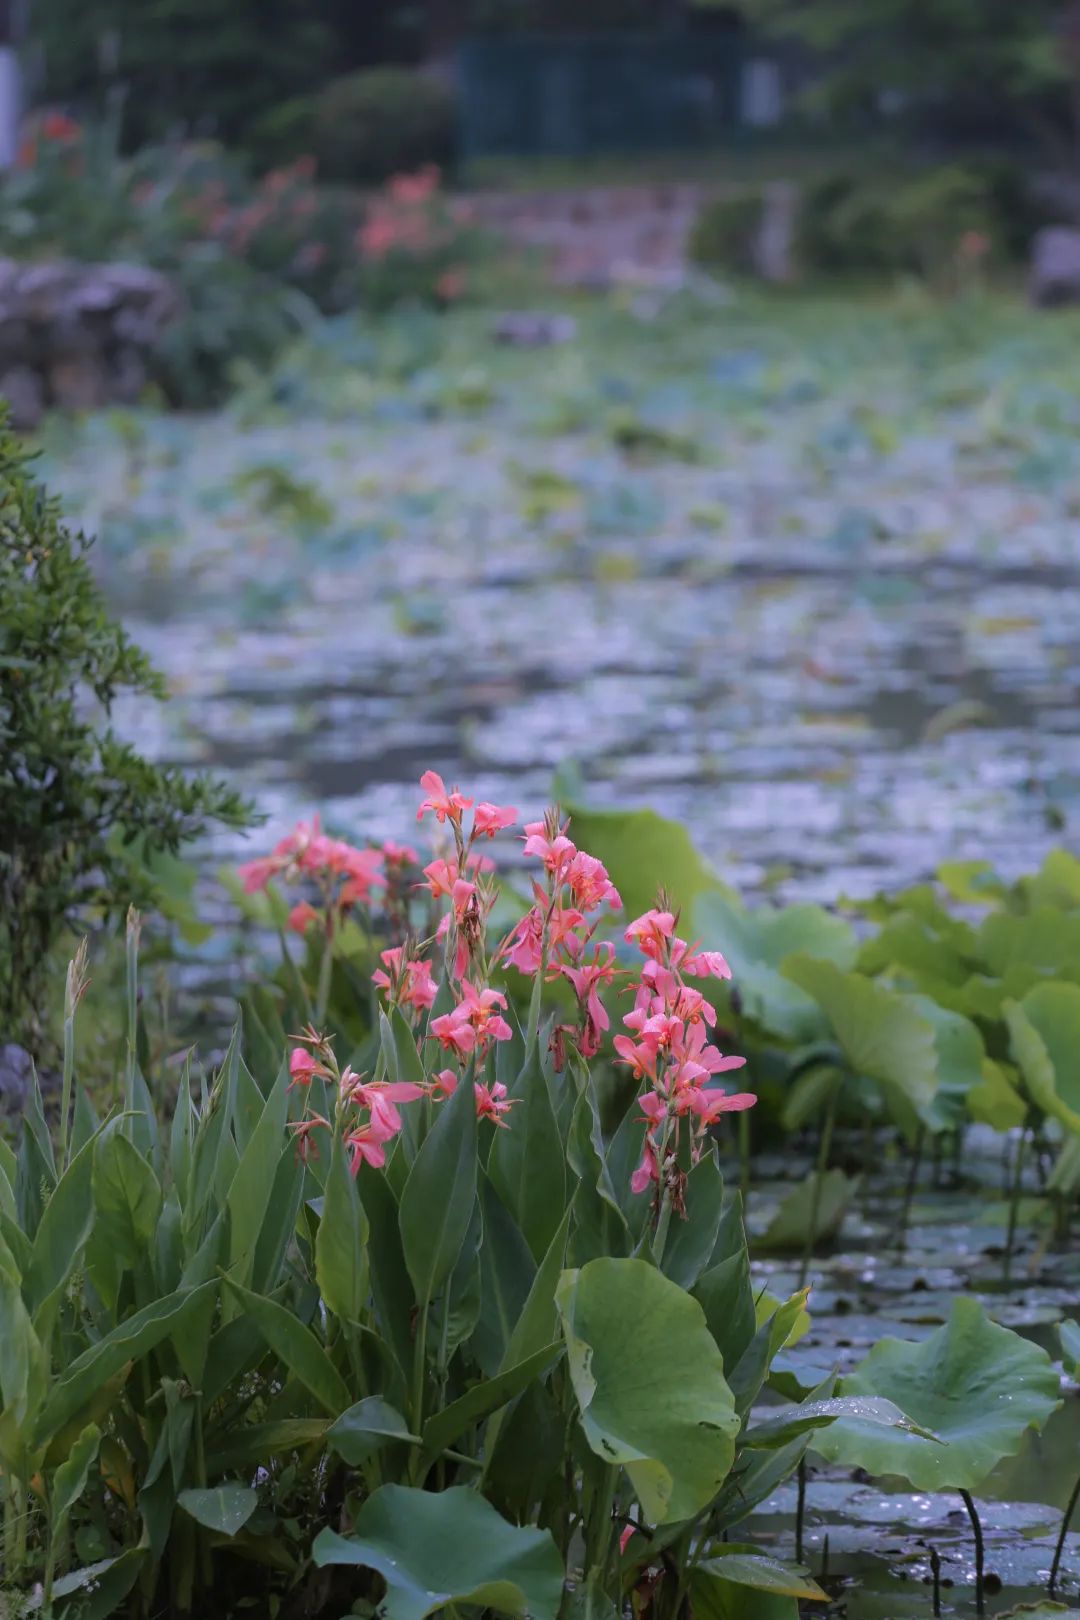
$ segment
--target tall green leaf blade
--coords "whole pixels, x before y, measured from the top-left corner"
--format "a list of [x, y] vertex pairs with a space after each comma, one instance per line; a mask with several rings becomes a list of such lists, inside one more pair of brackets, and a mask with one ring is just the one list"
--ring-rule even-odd
[[[88, 1143], [75, 1153], [49, 1198], [33, 1241], [31, 1266], [24, 1280], [25, 1295], [29, 1310], [36, 1316], [49, 1299], [59, 1294], [79, 1262], [94, 1221], [94, 1204], [92, 1192], [93, 1144]], [[38, 1321], [37, 1328], [47, 1336], [48, 1326]]]
[[316, 1277], [326, 1306], [339, 1318], [350, 1323], [359, 1323], [368, 1297], [367, 1223], [348, 1164], [340, 1131], [334, 1131], [322, 1210], [315, 1246]]
[[36, 1444], [45, 1445], [58, 1430], [75, 1418], [92, 1397], [96, 1389], [128, 1363], [137, 1361], [169, 1334], [183, 1314], [197, 1308], [206, 1295], [216, 1291], [217, 1282], [208, 1282], [200, 1288], [181, 1290], [138, 1311], [74, 1360], [63, 1377], [55, 1380], [35, 1425], [34, 1433]]
[[331, 1416], [336, 1417], [351, 1405], [349, 1390], [315, 1334], [288, 1309], [274, 1300], [256, 1295], [227, 1276], [223, 1280], [241, 1304], [244, 1316], [255, 1326], [268, 1345]]
[[291, 1147], [286, 1138], [285, 1128], [288, 1106], [288, 1068], [283, 1062], [276, 1080], [265, 1102], [258, 1091], [260, 1112], [243, 1150], [229, 1189], [227, 1202], [230, 1218], [229, 1271], [233, 1279], [246, 1285], [251, 1281], [256, 1246], [265, 1221], [279, 1163]]
[[66, 1459], [54, 1473], [51, 1505], [53, 1537], [61, 1535], [72, 1509], [85, 1490], [90, 1469], [97, 1455], [101, 1439], [101, 1431], [96, 1424], [89, 1424], [83, 1429]]
[[161, 1186], [148, 1158], [123, 1131], [124, 1120], [119, 1117], [106, 1125], [96, 1142], [93, 1157], [93, 1193], [97, 1238], [123, 1267], [131, 1268], [152, 1257], [151, 1246], [162, 1205]]
[[500, 1197], [515, 1217], [535, 1259], [539, 1264], [562, 1220], [566, 1205], [566, 1154], [537, 1046], [527, 1059], [526, 1064], [510, 1095], [515, 1104], [508, 1116], [508, 1128], [496, 1132], [486, 1171]]
[[433, 1460], [446, 1448], [454, 1445], [467, 1430], [507, 1405], [545, 1372], [562, 1352], [564, 1347], [560, 1340], [542, 1348], [519, 1363], [476, 1385], [434, 1415], [424, 1424], [423, 1439], [425, 1450]]
[[440, 1110], [414, 1161], [401, 1197], [399, 1219], [403, 1253], [419, 1306], [428, 1304], [455, 1264], [471, 1220], [477, 1180], [477, 1128], [475, 1102], [470, 1082], [464, 1079]]

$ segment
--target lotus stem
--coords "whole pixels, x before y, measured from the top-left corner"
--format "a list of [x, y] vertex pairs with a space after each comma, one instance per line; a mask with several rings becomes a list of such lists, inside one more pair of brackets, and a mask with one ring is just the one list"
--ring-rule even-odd
[[1010, 1284], [1013, 1253], [1017, 1226], [1019, 1202], [1022, 1188], [1022, 1175], [1028, 1135], [1028, 1124], [1025, 1118], [1014, 1164], [1010, 1195], [1008, 1224], [1003, 1263], [1003, 1277], [1006, 1285]]
[[930, 1563], [933, 1591], [933, 1614], [936, 1619], [941, 1616], [941, 1593], [940, 1586], [941, 1564], [940, 1555], [935, 1547], [930, 1548]]
[[898, 1246], [902, 1252], [906, 1246], [912, 1202], [920, 1168], [927, 1129], [921, 1124], [917, 1131], [906, 1181], [898, 1238]]
[[1064, 1512], [1049, 1577], [1048, 1588], [1049, 1595], [1053, 1596], [1055, 1589], [1069, 1526], [1080, 1497], [1080, 1477], [1078, 1477]]
[[824, 1177], [827, 1169], [839, 1097], [839, 1088], [833, 1092], [828, 1106], [822, 1130], [812, 1189], [810, 1211], [805, 1245], [799, 1275], [798, 1288], [802, 1289], [806, 1283], [815, 1241]]
[[975, 1548], [976, 1598], [976, 1612], [981, 1615], [985, 1612], [984, 1577], [984, 1543], [982, 1529], [976, 1506], [970, 1493], [966, 1490], [959, 1490], [972, 1525]]

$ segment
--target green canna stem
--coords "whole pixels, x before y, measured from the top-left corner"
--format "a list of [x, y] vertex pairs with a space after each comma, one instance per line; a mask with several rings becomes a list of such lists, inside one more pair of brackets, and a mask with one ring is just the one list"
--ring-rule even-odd
[[428, 1323], [430, 1306], [430, 1300], [425, 1300], [419, 1313], [414, 1351], [413, 1386], [412, 1408], [413, 1412], [413, 1427], [417, 1434], [422, 1433]]
[[1073, 1514], [1080, 1499], [1080, 1477], [1075, 1484], [1064, 1513], [1048, 1581], [1048, 1593], [1053, 1597], [1064, 1549], [1065, 1542]]

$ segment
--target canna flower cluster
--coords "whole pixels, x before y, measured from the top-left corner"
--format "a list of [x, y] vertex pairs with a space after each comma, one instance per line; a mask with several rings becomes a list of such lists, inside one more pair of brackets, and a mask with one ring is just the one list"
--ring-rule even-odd
[[544, 881], [533, 880], [533, 904], [502, 945], [502, 960], [527, 975], [541, 974], [551, 980], [563, 977], [573, 990], [579, 1007], [576, 1022], [557, 1026], [551, 1039], [556, 1070], [564, 1068], [568, 1042], [586, 1059], [595, 1056], [610, 1022], [599, 993], [616, 978], [614, 946], [608, 941], [593, 942], [601, 918], [588, 916], [607, 907], [621, 909], [621, 898], [601, 861], [576, 847], [555, 811], [550, 811], [543, 821], [525, 824], [524, 854], [543, 863]]
[[647, 1129], [641, 1163], [632, 1178], [632, 1190], [640, 1194], [653, 1184], [659, 1196], [666, 1192], [678, 1210], [684, 1178], [678, 1167], [680, 1136], [688, 1131], [692, 1158], [704, 1134], [724, 1113], [753, 1107], [757, 1097], [749, 1093], [729, 1094], [711, 1082], [718, 1075], [744, 1066], [745, 1057], [725, 1055], [708, 1041], [707, 1029], [716, 1025], [716, 1009], [699, 989], [686, 983], [687, 977], [731, 978], [729, 966], [719, 951], [704, 951], [676, 936], [677, 916], [669, 909], [653, 909], [632, 921], [623, 934], [626, 942], [635, 945], [644, 957], [632, 1010], [622, 1021], [632, 1035], [619, 1034], [613, 1041], [618, 1060], [630, 1068], [634, 1078], [648, 1087], [639, 1099]]
[[324, 1081], [330, 1094], [336, 1096], [335, 1122], [305, 1106], [304, 1117], [289, 1127], [296, 1140], [298, 1155], [305, 1160], [319, 1155], [318, 1133], [340, 1130], [349, 1154], [350, 1170], [355, 1177], [362, 1162], [381, 1169], [386, 1162], [387, 1146], [400, 1132], [403, 1122], [398, 1105], [417, 1101], [428, 1093], [429, 1087], [414, 1082], [395, 1082], [359, 1075], [349, 1066], [340, 1069], [330, 1041], [308, 1026], [290, 1055], [290, 1089], [301, 1086], [308, 1095], [315, 1079]]
[[237, 870], [246, 894], [264, 891], [272, 880], [280, 879], [292, 885], [307, 885], [319, 903], [304, 898], [292, 906], [287, 922], [288, 930], [303, 935], [316, 924], [330, 936], [352, 908], [370, 909], [376, 890], [383, 890], [389, 913], [399, 909], [406, 873], [418, 865], [418, 855], [410, 846], [388, 841], [381, 846], [358, 847], [324, 834], [317, 814], [309, 822], [303, 821], [275, 845], [270, 854], [243, 864]]
[[[293, 908], [289, 925], [304, 928], [321, 919], [331, 949], [335, 919], [357, 904], [372, 910], [371, 924], [392, 934], [371, 977], [375, 989], [406, 1022], [423, 1063], [424, 1083], [387, 1080], [381, 1055], [372, 1079], [338, 1066], [330, 1041], [310, 1024], [290, 1054], [291, 1085], [337, 1101], [323, 1113], [306, 1103], [303, 1118], [291, 1126], [301, 1156], [317, 1155], [321, 1132], [340, 1130], [355, 1174], [362, 1163], [381, 1168], [402, 1125], [401, 1107], [425, 1098], [435, 1106], [464, 1082], [473, 1085], [478, 1117], [506, 1129], [514, 1100], [492, 1075], [488, 1060], [497, 1045], [514, 1038], [504, 976], [511, 968], [541, 983], [560, 983], [572, 992], [574, 1015], [552, 1027], [548, 1047], [556, 1074], [571, 1066], [580, 1081], [612, 1027], [605, 997], [625, 979], [635, 999], [611, 1045], [640, 1087], [640, 1117], [646, 1126], [642, 1157], [630, 1183], [635, 1194], [653, 1188], [656, 1212], [683, 1213], [684, 1168], [699, 1156], [706, 1132], [726, 1113], [751, 1107], [754, 1094], [728, 1094], [717, 1077], [744, 1065], [743, 1057], [726, 1055], [709, 1039], [718, 1017], [700, 982], [732, 976], [723, 955], [678, 937], [678, 916], [666, 900], [625, 926], [622, 942], [640, 953], [637, 971], [620, 968], [615, 941], [600, 934], [622, 900], [602, 861], [577, 847], [556, 810], [523, 826], [523, 854], [541, 868], [531, 882], [532, 903], [502, 939], [490, 945], [487, 928], [498, 897], [487, 850], [496, 837], [517, 825], [517, 809], [471, 798], [430, 770], [423, 775], [417, 820], [433, 826], [437, 849], [424, 869], [413, 847], [390, 842], [363, 850], [323, 834], [317, 818], [301, 823], [269, 854], [239, 869], [247, 892], [255, 892], [276, 878], [315, 885], [322, 909], [303, 901]], [[538, 1035], [538, 986], [534, 993], [529, 1038]]]

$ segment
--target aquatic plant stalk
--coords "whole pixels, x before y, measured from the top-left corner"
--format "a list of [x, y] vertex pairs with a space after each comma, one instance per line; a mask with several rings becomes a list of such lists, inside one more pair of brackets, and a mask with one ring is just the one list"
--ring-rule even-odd
[[1005, 1248], [1003, 1259], [1003, 1277], [1006, 1284], [1010, 1282], [1022, 1181], [1023, 1168], [1028, 1135], [1028, 1124], [1026, 1118], [1022, 1128], [1013, 1171], [1010, 1194], [1008, 1225]]
[[963, 1501], [972, 1525], [975, 1547], [976, 1597], [976, 1612], [981, 1615], [985, 1612], [984, 1576], [984, 1544], [981, 1524], [975, 1504], [969, 1491], [961, 1489], [959, 1493]]
[[837, 1088], [830, 1099], [822, 1129], [811, 1197], [811, 1203], [806, 1240], [799, 1273], [798, 1288], [802, 1289], [806, 1283], [813, 1251], [820, 1208], [823, 1182], [828, 1163], [839, 1098], [839, 1088]]
[[917, 1132], [906, 1181], [898, 1237], [898, 1246], [902, 1251], [906, 1246], [911, 1207], [921, 1162], [926, 1132], [925, 1127], [920, 1125]]
[[1048, 1593], [1053, 1596], [1055, 1589], [1067, 1535], [1074, 1511], [1080, 1498], [1080, 1477], [1078, 1477], [1064, 1512], [1049, 1576]]

